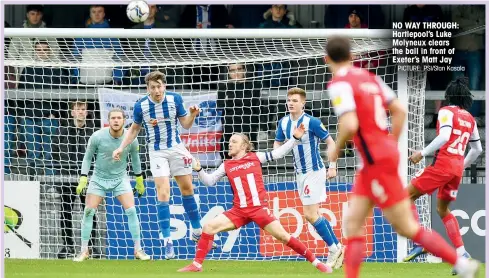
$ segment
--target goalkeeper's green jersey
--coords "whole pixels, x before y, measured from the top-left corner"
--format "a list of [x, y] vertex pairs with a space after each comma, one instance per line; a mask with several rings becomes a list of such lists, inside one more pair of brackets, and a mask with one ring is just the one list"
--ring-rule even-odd
[[84, 175], [88, 175], [90, 168], [93, 156], [96, 155], [93, 177], [94, 176], [104, 179], [119, 179], [127, 176], [128, 158], [130, 154], [134, 174], [138, 175], [141, 174], [141, 164], [139, 156], [139, 146], [137, 138], [129, 145], [125, 148], [120, 156], [120, 160], [117, 161], [112, 158], [112, 154], [120, 145], [128, 131], [125, 129], [123, 135], [118, 138], [114, 138], [110, 133], [110, 128], [107, 127], [97, 131], [90, 137], [83, 160], [81, 174]]

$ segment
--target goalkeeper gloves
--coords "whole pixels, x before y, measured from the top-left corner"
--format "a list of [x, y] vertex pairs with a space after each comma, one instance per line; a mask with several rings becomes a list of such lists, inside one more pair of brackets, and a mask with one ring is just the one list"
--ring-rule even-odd
[[136, 183], [135, 187], [133, 190], [134, 195], [136, 195], [137, 192], [139, 194], [138, 197], [142, 197], [144, 195], [145, 191], [144, 180], [142, 175], [137, 175], [135, 179]]
[[79, 180], [79, 183], [76, 189], [76, 194], [78, 195], [85, 194], [88, 181], [88, 179], [86, 175], [82, 175]]

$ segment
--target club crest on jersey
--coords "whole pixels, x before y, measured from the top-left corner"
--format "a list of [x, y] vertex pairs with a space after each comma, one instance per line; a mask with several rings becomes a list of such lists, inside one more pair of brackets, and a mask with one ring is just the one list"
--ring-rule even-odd
[[342, 101], [341, 96], [336, 96], [332, 101], [333, 106], [337, 106], [341, 104]]
[[158, 120], [156, 119], [151, 118], [149, 121], [149, 122], [153, 127], [158, 125]]

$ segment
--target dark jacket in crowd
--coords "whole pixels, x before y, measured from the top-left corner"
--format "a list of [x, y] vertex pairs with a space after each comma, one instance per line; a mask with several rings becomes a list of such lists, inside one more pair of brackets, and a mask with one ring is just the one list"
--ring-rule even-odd
[[82, 162], [90, 136], [100, 127], [96, 127], [93, 119], [87, 119], [84, 127], [80, 128], [76, 127], [73, 119], [70, 119], [60, 127], [59, 146], [59, 158], [61, 163], [67, 163], [75, 165]]

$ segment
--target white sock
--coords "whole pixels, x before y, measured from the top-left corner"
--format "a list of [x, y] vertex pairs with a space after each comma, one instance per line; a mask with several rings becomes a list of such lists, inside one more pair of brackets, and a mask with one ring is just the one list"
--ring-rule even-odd
[[171, 242], [171, 238], [165, 238], [163, 239], [164, 245], [165, 247], [169, 241], [170, 242]]
[[202, 228], [197, 228], [199, 229], [192, 229], [192, 232], [196, 235], [200, 236], [202, 233]]
[[337, 245], [333, 243], [332, 245], [327, 248], [329, 248], [329, 252], [334, 253], [336, 253], [339, 249]]
[[137, 251], [141, 250], [141, 242], [138, 238], [138, 240], [134, 240], [134, 247], [135, 251]]
[[89, 240], [84, 240], [83, 242], [82, 240], [81, 251], [84, 252], [88, 251], [88, 246]]
[[465, 246], [461, 246], [461, 247], [456, 248], [456, 252], [458, 256], [462, 256], [465, 252], [466, 254], [466, 251], [464, 247]]
[[463, 274], [467, 268], [469, 263], [469, 261], [468, 259], [463, 257], [458, 257], [454, 267], [456, 271], [460, 274]]
[[320, 262], [318, 259], [315, 259], [312, 263], [312, 264], [315, 268]]

